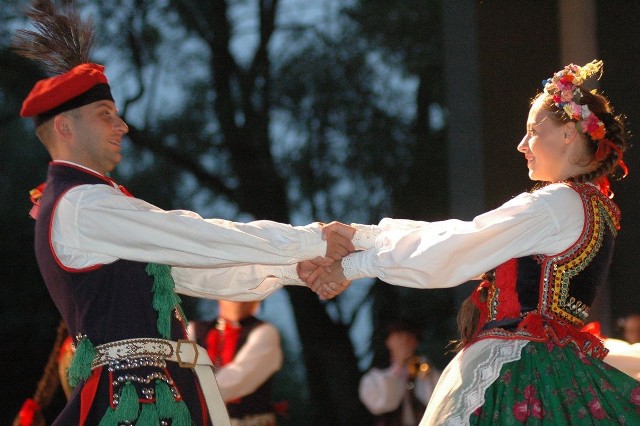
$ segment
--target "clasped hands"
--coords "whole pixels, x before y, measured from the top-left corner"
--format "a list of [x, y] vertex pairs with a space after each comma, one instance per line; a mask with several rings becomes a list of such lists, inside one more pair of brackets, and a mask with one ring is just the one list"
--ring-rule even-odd
[[318, 257], [314, 259], [300, 262], [297, 266], [297, 271], [300, 279], [323, 300], [331, 299], [348, 288], [351, 282], [345, 278], [344, 271], [341, 262], [342, 258], [355, 251], [352, 239], [355, 233], [355, 228], [351, 226], [335, 221], [328, 224], [322, 224], [322, 238], [327, 241], [326, 257]]

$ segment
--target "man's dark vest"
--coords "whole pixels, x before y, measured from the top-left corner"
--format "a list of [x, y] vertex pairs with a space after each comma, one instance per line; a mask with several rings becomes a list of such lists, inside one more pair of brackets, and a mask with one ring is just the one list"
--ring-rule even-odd
[[[373, 426], [403, 426], [402, 418], [403, 412], [403, 405], [405, 404], [405, 400], [403, 399], [398, 407], [393, 411], [376, 416], [373, 423]], [[414, 392], [415, 388], [406, 391], [408, 395], [414, 417], [414, 425], [418, 425], [423, 416], [426, 409], [426, 406], [416, 397]]]
[[[105, 177], [68, 164], [50, 163], [45, 189], [41, 199], [35, 230], [35, 252], [40, 270], [51, 297], [68, 326], [70, 335], [77, 341], [77, 336], [85, 336], [95, 345], [126, 339], [147, 337], [161, 338], [157, 327], [158, 313], [152, 306], [153, 295], [152, 290], [153, 278], [145, 272], [146, 263], [123, 260], [118, 260], [108, 265], [98, 265], [79, 270], [64, 267], [56, 258], [52, 250], [50, 236], [53, 214], [57, 204], [66, 191], [78, 185], [112, 185]], [[180, 368], [175, 363], [167, 362], [167, 369], [188, 406], [195, 424], [202, 424], [202, 405], [199, 398], [194, 374], [190, 369]], [[109, 404], [109, 372], [103, 368], [96, 396], [86, 424], [98, 424]], [[74, 390], [67, 405], [55, 423], [64, 425], [78, 424], [82, 383]], [[185, 338], [184, 326], [172, 315], [172, 339]], [[141, 367], [127, 372], [144, 375], [152, 371], [153, 367]], [[113, 232], [127, 232], [114, 229]]]
[[[273, 407], [271, 399], [272, 391], [272, 376], [262, 384], [252, 393], [236, 400], [226, 404], [229, 414], [231, 418], [241, 418], [250, 415], [268, 413], [273, 412]], [[240, 321], [241, 328], [239, 337], [236, 345], [235, 354], [243, 347], [252, 331], [264, 322], [254, 316], [250, 316]], [[206, 348], [206, 341], [208, 332], [216, 327], [216, 320], [212, 321], [195, 321], [196, 340], [198, 344]]]

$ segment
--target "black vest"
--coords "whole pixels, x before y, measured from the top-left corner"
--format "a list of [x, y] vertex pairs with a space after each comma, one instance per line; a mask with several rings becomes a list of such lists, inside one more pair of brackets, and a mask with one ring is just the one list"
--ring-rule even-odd
[[[227, 403], [226, 405], [231, 418], [241, 418], [250, 415], [268, 413], [273, 412], [271, 397], [272, 393], [272, 376], [262, 384], [252, 393], [241, 398], [236, 401]], [[234, 354], [238, 352], [246, 342], [251, 332], [264, 322], [256, 317], [250, 316], [240, 321], [241, 328]], [[215, 327], [217, 320], [211, 321], [194, 321], [195, 326], [196, 340], [198, 344], [206, 348], [206, 341], [209, 331]]]
[[[563, 345], [568, 341], [575, 342], [583, 352], [601, 358], [606, 354], [598, 340], [578, 331], [585, 325], [599, 286], [606, 281], [613, 254], [615, 238], [620, 226], [620, 212], [617, 206], [593, 185], [580, 183], [567, 184], [577, 192], [582, 201], [584, 209], [584, 225], [580, 237], [565, 251], [552, 255], [535, 255], [511, 260], [497, 267], [492, 279], [480, 285], [488, 290], [485, 306], [486, 318], [478, 337], [519, 338], [542, 341], [551, 336]], [[552, 324], [566, 330], [551, 335], [542, 328]], [[538, 327], [526, 321], [536, 321]]]
[[[78, 185], [111, 185], [105, 177], [68, 164], [51, 163], [35, 227], [35, 252], [40, 270], [52, 299], [68, 326], [70, 335], [75, 338], [78, 334], [85, 336], [95, 345], [126, 339], [143, 337], [160, 338], [157, 327], [158, 313], [152, 306], [153, 295], [152, 291], [153, 279], [145, 271], [146, 264], [122, 259], [106, 265], [99, 265], [81, 270], [69, 269], [60, 264], [53, 253], [50, 243], [51, 224], [56, 205], [65, 192]], [[195, 425], [203, 424], [202, 409], [194, 374], [190, 369], [179, 368], [174, 362], [167, 362], [167, 369], [188, 406]], [[86, 425], [98, 424], [110, 403], [109, 374], [105, 366], [102, 372], [98, 389]], [[65, 425], [78, 424], [82, 383], [74, 390], [67, 405], [55, 423]], [[185, 338], [184, 326], [172, 315], [172, 339]], [[127, 370], [133, 374], [148, 374], [150, 368]], [[126, 232], [126, 230], [114, 230], [114, 232]]]

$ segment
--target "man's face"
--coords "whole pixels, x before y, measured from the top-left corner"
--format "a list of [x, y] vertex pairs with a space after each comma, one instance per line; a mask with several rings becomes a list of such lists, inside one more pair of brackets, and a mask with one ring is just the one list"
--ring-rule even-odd
[[624, 337], [626, 341], [632, 344], [640, 342], [640, 315], [631, 315], [625, 320], [624, 327]]
[[128, 126], [119, 116], [113, 101], [103, 100], [80, 107], [65, 114], [68, 118], [70, 131], [73, 136], [71, 149], [73, 157], [72, 161], [93, 169], [100, 173], [105, 174], [113, 170], [122, 159], [121, 150], [122, 137], [128, 132]]

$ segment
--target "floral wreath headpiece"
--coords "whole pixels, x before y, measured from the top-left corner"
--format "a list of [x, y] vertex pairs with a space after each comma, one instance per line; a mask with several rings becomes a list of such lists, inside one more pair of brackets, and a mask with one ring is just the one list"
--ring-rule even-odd
[[[623, 155], [621, 148], [606, 138], [606, 129], [604, 123], [589, 109], [588, 105], [581, 104], [583, 94], [581, 86], [587, 78], [597, 73], [602, 74], [603, 61], [595, 60], [581, 67], [574, 64], [570, 64], [554, 74], [551, 78], [543, 80], [542, 84], [546, 93], [551, 96], [557, 108], [564, 111], [571, 119], [576, 120], [576, 127], [578, 131], [588, 135], [593, 142], [597, 144], [595, 156], [596, 161], [603, 161], [613, 149], [618, 155], [618, 164], [623, 172], [623, 177], [627, 175], [628, 169], [622, 159]], [[607, 177], [601, 177], [600, 187], [606, 193], [610, 193]], [[603, 184], [607, 187], [602, 188]]]

